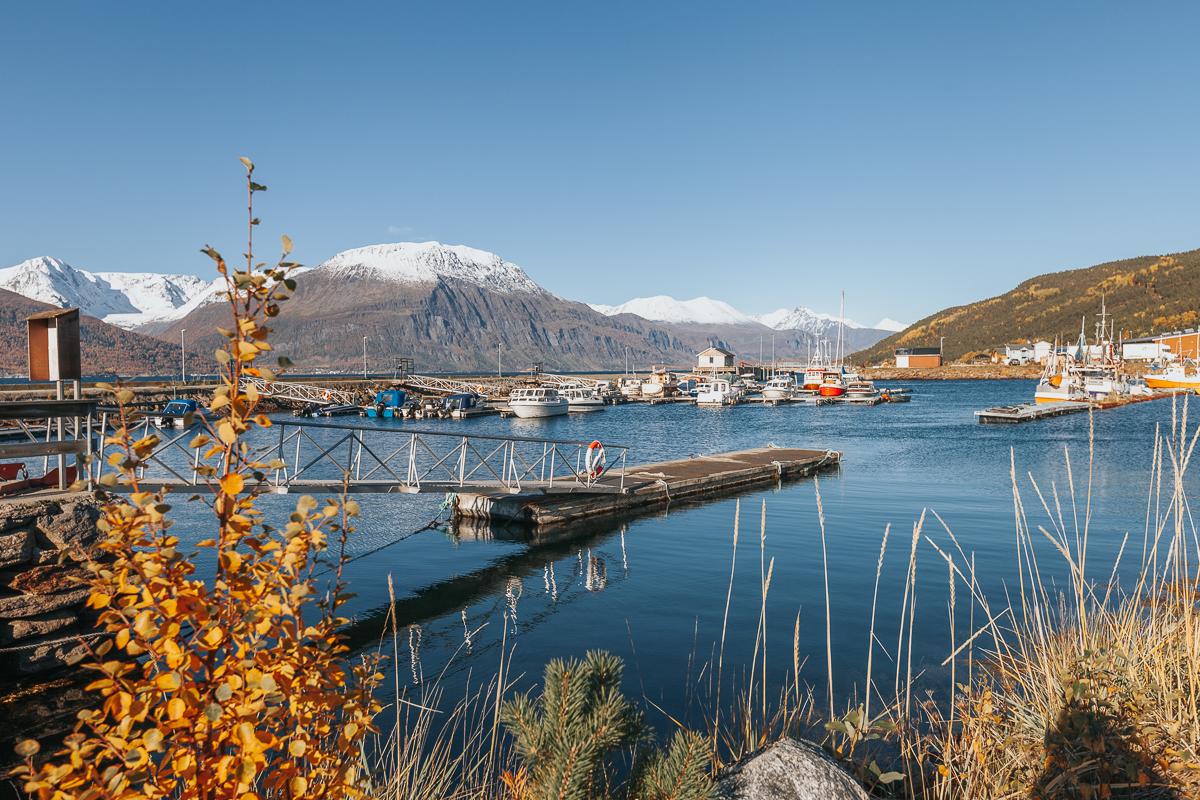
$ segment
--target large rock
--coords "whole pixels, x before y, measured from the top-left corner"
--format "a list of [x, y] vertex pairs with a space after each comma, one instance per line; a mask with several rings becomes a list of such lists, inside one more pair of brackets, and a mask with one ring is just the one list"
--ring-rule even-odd
[[752, 754], [723, 772], [718, 781], [715, 797], [721, 800], [870, 800], [865, 791], [838, 762], [817, 746], [802, 740], [784, 739]]
[[71, 502], [63, 502], [56, 513], [52, 512], [38, 518], [38, 527], [46, 538], [57, 548], [71, 552], [77, 559], [86, 556], [87, 552], [98, 537], [97, 521], [100, 515], [99, 507], [91, 500]]
[[18, 567], [7, 570], [0, 570], [0, 586], [25, 594], [52, 594], [76, 588], [84, 584], [92, 575], [85, 567], [74, 564], [61, 565], [52, 563], [47, 565]]
[[7, 644], [35, 636], [44, 636], [64, 629], [78, 621], [79, 617], [73, 610], [63, 609], [31, 617], [6, 620], [0, 620], [0, 644]]
[[0, 567], [7, 567], [27, 562], [33, 555], [35, 539], [33, 531], [27, 528], [12, 530], [11, 532], [0, 534]]
[[80, 605], [86, 600], [90, 593], [88, 586], [56, 594], [25, 594], [0, 597], [0, 619], [12, 619], [33, 617], [49, 612]]

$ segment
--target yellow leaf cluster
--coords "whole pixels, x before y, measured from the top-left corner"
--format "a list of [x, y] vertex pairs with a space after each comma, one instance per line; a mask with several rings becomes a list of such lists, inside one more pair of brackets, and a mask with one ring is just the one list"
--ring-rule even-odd
[[[158, 444], [157, 437], [133, 440], [126, 405], [133, 396], [117, 392], [121, 423], [110, 439], [120, 450], [111, 461], [130, 491], [103, 506], [101, 558], [92, 570], [90, 607], [98, 612], [98, 627], [109, 634], [86, 666], [97, 674], [87, 688], [96, 696], [60, 749], [41, 760], [36, 742], [21, 743], [17, 751], [27, 761], [18, 771], [29, 794], [42, 800], [162, 798], [252, 800], [259, 798], [354, 798], [364, 796], [361, 750], [381, 707], [372, 694], [381, 678], [372, 659], [351, 663], [337, 629], [344, 592], [339, 579], [320, 603], [314, 570], [331, 537], [345, 538], [357, 505], [301, 498], [283, 530], [265, 529], [255, 506], [259, 487], [252, 476], [270, 467], [252, 459], [244, 433], [270, 423], [257, 409], [259, 395], [241, 391], [242, 377], [261, 372], [251, 365], [269, 349], [267, 319], [274, 316], [294, 283], [285, 276], [296, 265], [282, 260], [270, 269], [254, 264], [252, 242], [243, 269], [231, 269], [215, 249], [205, 248], [224, 278], [233, 320], [221, 358], [221, 383], [209, 405], [216, 415], [195, 443], [207, 447], [200, 472], [210, 482], [213, 535], [195, 546], [215, 554], [215, 574], [208, 581], [195, 574], [196, 553], [184, 553], [170, 530], [165, 494], [140, 487], [137, 466]], [[245, 159], [250, 197], [266, 188], [250, 181], [254, 165]]]

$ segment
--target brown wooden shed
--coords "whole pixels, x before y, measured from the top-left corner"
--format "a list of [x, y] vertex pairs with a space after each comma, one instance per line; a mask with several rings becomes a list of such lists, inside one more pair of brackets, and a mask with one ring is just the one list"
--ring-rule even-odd
[[27, 318], [28, 334], [28, 360], [30, 381], [80, 380], [81, 376], [79, 317], [79, 308], [54, 309], [34, 314]]

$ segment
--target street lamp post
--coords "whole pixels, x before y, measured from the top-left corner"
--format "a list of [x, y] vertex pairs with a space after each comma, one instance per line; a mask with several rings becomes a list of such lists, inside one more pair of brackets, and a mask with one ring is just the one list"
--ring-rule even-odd
[[363, 376], [364, 380], [368, 378], [367, 357], [367, 344], [368, 336], [364, 335], [363, 338]]
[[181, 329], [180, 333], [181, 363], [181, 382], [186, 384], [186, 360], [185, 337], [186, 329]]

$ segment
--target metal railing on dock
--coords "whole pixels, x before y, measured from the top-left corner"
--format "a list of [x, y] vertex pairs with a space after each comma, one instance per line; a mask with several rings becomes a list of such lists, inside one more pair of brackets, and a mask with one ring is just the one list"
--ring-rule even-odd
[[[262, 482], [272, 491], [342, 492], [448, 492], [467, 491], [624, 492], [628, 447], [621, 445], [605, 444], [607, 462], [612, 468], [596, 469], [596, 443], [512, 436], [470, 435], [406, 428], [383, 428], [277, 420], [267, 433], [275, 440], [252, 449], [253, 460], [283, 462]], [[139, 475], [153, 485], [202, 486], [200, 449], [189, 446], [195, 429], [167, 437], [143, 461]], [[135, 439], [150, 433], [151, 418], [139, 422], [133, 434]], [[99, 480], [107, 466], [102, 451], [95, 478]]]

